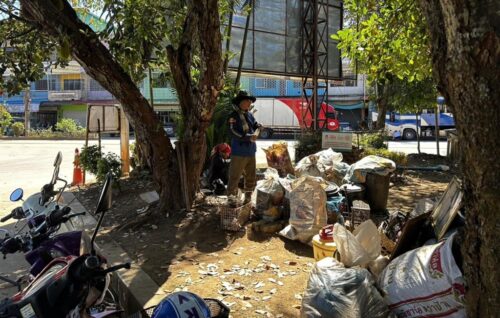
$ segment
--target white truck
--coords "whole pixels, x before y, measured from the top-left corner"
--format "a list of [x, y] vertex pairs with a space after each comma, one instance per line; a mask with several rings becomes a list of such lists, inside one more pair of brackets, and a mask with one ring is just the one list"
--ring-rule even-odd
[[[301, 98], [257, 98], [257, 100], [253, 105], [253, 111], [257, 122], [261, 123], [264, 127], [260, 134], [263, 139], [271, 138], [273, 134], [287, 134], [299, 132], [303, 128], [310, 125], [312, 121], [312, 115], [306, 111], [307, 107]], [[339, 129], [339, 123], [335, 109], [332, 105], [323, 103], [318, 119], [320, 124], [326, 123], [326, 129], [330, 131], [335, 131]]]

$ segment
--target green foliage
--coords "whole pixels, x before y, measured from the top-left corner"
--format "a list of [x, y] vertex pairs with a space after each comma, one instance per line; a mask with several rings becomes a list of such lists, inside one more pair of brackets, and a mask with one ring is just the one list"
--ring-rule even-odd
[[13, 131], [14, 136], [17, 137], [18, 137], [24, 134], [25, 128], [24, 123], [20, 122], [17, 122], [13, 124], [12, 123], [11, 127]]
[[11, 75], [7, 77], [0, 76], [0, 89], [4, 89], [10, 96], [19, 93], [24, 89], [29, 86], [29, 83], [40, 79], [45, 75], [44, 62], [49, 61], [55, 66], [62, 66], [67, 65], [67, 59], [59, 57], [53, 58], [51, 54], [59, 49], [59, 41], [43, 32], [39, 32], [39, 27], [28, 22], [22, 18], [19, 9], [19, 3], [15, 0], [2, 0], [0, 3], [0, 9], [3, 13], [0, 17], [0, 38], [4, 45], [8, 43], [8, 49], [4, 49], [0, 50], [0, 74], [5, 74], [8, 69]]
[[423, 80], [431, 76], [431, 67], [429, 38], [426, 29], [426, 22], [417, 1], [395, 0], [380, 1], [368, 0], [345, 0], [344, 7], [349, 14], [350, 26], [340, 31], [331, 37], [340, 42], [339, 47], [342, 51], [343, 55], [358, 62], [358, 67], [360, 71], [368, 75], [373, 82], [385, 79], [389, 73], [401, 79], [406, 79], [411, 82]]
[[4, 135], [5, 131], [10, 125], [12, 122], [12, 117], [11, 115], [6, 108], [2, 105], [0, 105], [0, 136]]
[[378, 149], [370, 148], [364, 148], [361, 158], [371, 155], [374, 155], [385, 158], [389, 159], [395, 162], [397, 166], [406, 166], [407, 164], [407, 156], [405, 153], [401, 152], [395, 152], [382, 148]]
[[98, 145], [91, 145], [93, 146], [83, 147], [83, 148], [80, 154], [80, 163], [84, 170], [91, 173], [95, 175], [98, 181], [100, 182], [104, 181], [105, 177], [108, 172], [111, 172], [114, 178], [117, 180], [121, 177], [121, 160], [116, 154], [109, 152], [105, 155], [102, 155]]
[[319, 131], [312, 133], [305, 133], [299, 136], [295, 149], [295, 160], [297, 163], [301, 159], [307, 156], [318, 152], [322, 150], [322, 133]]
[[61, 118], [57, 123], [55, 127], [56, 130], [59, 131], [66, 133], [75, 133], [82, 129], [73, 119], [69, 118]]
[[99, 146], [95, 145], [91, 145], [93, 146], [83, 147], [81, 152], [80, 155], [80, 163], [84, 170], [93, 174], [96, 175], [98, 174], [98, 163], [102, 156]]
[[435, 102], [436, 96], [436, 90], [432, 80], [432, 73], [430, 47], [429, 39], [426, 28], [426, 22], [417, 1], [395, 0], [380, 1], [368, 0], [345, 0], [344, 7], [348, 15], [347, 21], [349, 26], [339, 31], [331, 37], [338, 41], [343, 56], [357, 63], [358, 71], [368, 75], [369, 82], [373, 84], [385, 85], [386, 89], [379, 88], [379, 96], [383, 94], [390, 108], [399, 112], [417, 112], [422, 109], [429, 108], [429, 100]]
[[115, 180], [118, 180], [121, 176], [121, 161], [119, 157], [113, 153], [109, 152], [97, 161], [97, 170], [96, 177], [99, 182], [103, 182], [105, 179], [107, 173], [110, 172]]
[[77, 131], [72, 133], [68, 133], [59, 131], [55, 131], [51, 128], [53, 127], [49, 127], [45, 129], [32, 129], [27, 132], [27, 136], [31, 138], [42, 139], [84, 139], [86, 134], [85, 129], [80, 129]]
[[28, 131], [27, 136], [30, 137], [36, 138], [45, 139], [55, 138], [55, 133], [52, 129], [52, 127], [49, 127], [45, 129], [30, 129], [32, 130]]
[[405, 80], [395, 80], [392, 85], [396, 93], [391, 96], [390, 100], [390, 104], [393, 105], [393, 109], [401, 113], [417, 113], [424, 109], [434, 108], [436, 104], [436, 99], [438, 94], [433, 79], [429, 77], [421, 81], [414, 81], [410, 82]]
[[230, 113], [233, 112], [231, 99], [236, 95], [239, 90], [239, 88], [235, 86], [234, 81], [230, 78], [226, 78], [224, 88], [221, 92], [216, 106], [214, 112], [211, 123], [207, 130], [207, 153], [206, 158], [209, 158], [212, 148], [218, 144], [223, 143], [230, 143], [230, 138], [228, 134], [228, 123], [227, 123]]
[[387, 145], [384, 143], [389, 139], [385, 132], [376, 132], [378, 133], [373, 133], [363, 134], [360, 139], [360, 145], [364, 148], [373, 148], [378, 149], [387, 148]]

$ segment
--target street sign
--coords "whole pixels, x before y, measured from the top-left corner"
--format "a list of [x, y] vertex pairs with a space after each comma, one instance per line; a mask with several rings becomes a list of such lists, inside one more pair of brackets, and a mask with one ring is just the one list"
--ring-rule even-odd
[[120, 132], [120, 111], [117, 105], [102, 105], [88, 104], [88, 113], [87, 124], [88, 132], [92, 133], [101, 132]]
[[349, 132], [322, 132], [322, 148], [331, 148], [335, 150], [344, 151], [352, 151], [352, 142], [353, 134]]

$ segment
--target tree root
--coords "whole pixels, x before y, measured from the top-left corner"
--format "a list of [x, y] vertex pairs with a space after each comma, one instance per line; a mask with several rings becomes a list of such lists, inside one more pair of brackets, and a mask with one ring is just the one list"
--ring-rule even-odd
[[158, 210], [151, 207], [156, 207], [157, 205], [155, 202], [154, 204], [148, 205], [146, 211], [143, 212], [130, 218], [117, 228], [118, 231], [127, 230], [131, 229], [134, 230], [153, 220], [153, 217], [158, 217], [159, 215]]

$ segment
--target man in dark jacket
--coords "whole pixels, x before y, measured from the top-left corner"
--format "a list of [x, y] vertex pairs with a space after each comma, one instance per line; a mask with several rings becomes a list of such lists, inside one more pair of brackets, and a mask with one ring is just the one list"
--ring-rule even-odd
[[231, 138], [231, 145], [232, 153], [229, 171], [229, 179], [227, 192], [229, 196], [237, 195], [238, 189], [238, 183], [243, 173], [245, 182], [244, 184], [245, 202], [250, 201], [251, 194], [255, 188], [256, 180], [256, 140], [258, 136], [258, 130], [261, 126], [255, 119], [252, 113], [249, 112], [251, 104], [256, 101], [256, 98], [241, 90], [236, 97], [232, 100], [234, 111], [230, 114], [228, 122], [229, 126], [229, 131]]

